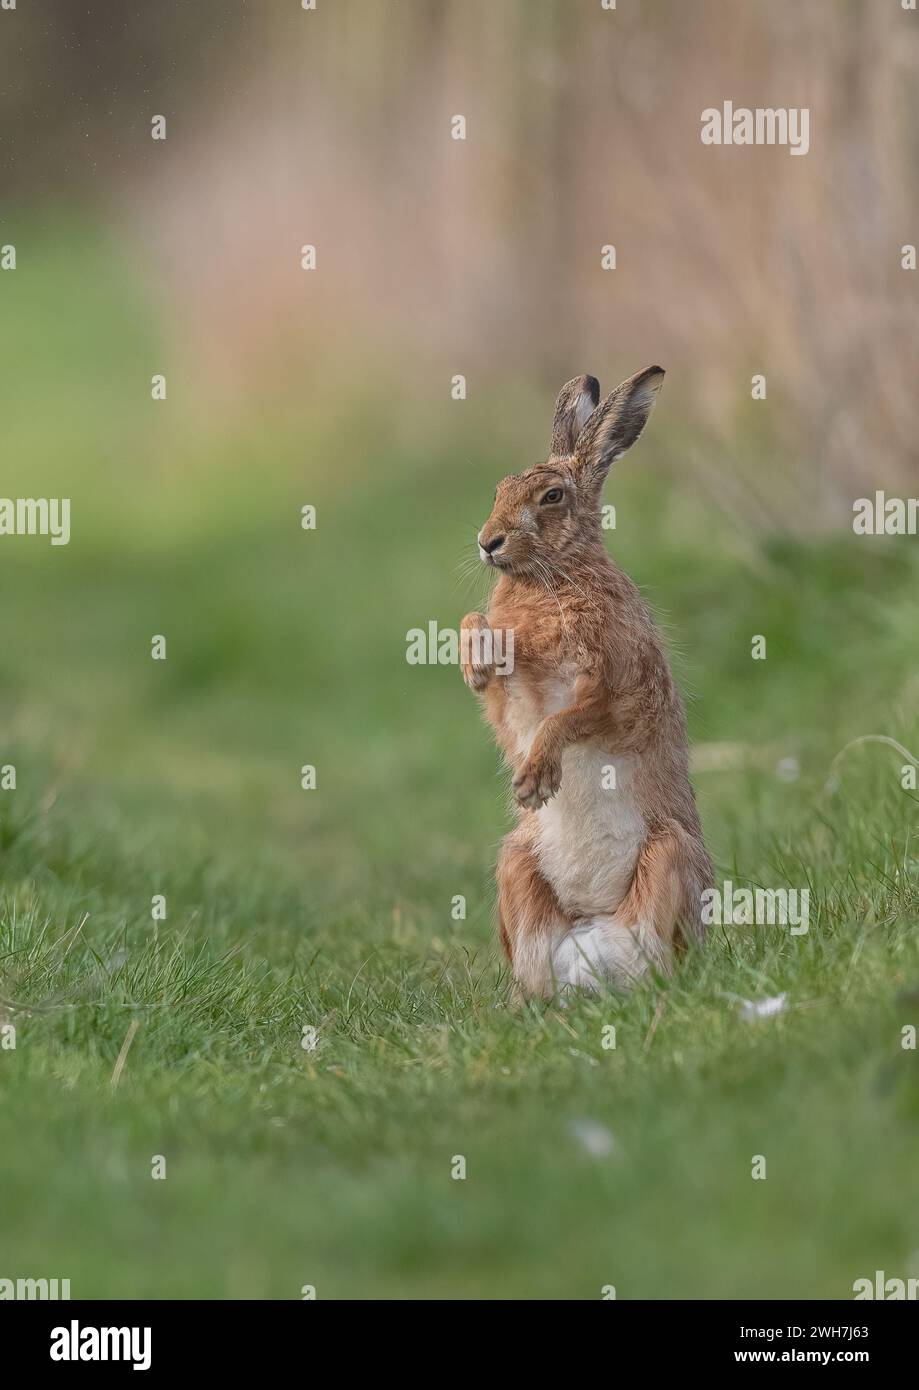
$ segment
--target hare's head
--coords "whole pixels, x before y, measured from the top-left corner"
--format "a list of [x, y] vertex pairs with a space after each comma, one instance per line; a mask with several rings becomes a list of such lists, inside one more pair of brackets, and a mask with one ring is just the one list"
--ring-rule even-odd
[[599, 536], [601, 488], [612, 463], [636, 442], [646, 424], [664, 376], [662, 368], [652, 365], [625, 381], [599, 405], [599, 382], [589, 375], [576, 378], [564, 385], [556, 402], [549, 459], [520, 474], [508, 476], [498, 484], [493, 511], [478, 536], [480, 558], [499, 570], [523, 574], [545, 572], [582, 544]]

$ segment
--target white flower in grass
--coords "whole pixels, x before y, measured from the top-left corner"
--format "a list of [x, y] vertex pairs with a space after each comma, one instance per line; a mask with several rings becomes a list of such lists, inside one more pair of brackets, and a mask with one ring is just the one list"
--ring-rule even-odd
[[730, 995], [726, 996], [736, 1003], [741, 1018], [747, 1021], [754, 1021], [759, 1019], [771, 1017], [784, 1011], [788, 1006], [788, 995], [784, 992], [776, 996], [770, 996], [757, 1000], [749, 1000]]
[[595, 1121], [588, 1119], [577, 1119], [571, 1126], [571, 1131], [574, 1137], [584, 1151], [592, 1157], [597, 1158], [607, 1157], [612, 1153], [614, 1146], [614, 1139], [612, 1133], [602, 1125]]

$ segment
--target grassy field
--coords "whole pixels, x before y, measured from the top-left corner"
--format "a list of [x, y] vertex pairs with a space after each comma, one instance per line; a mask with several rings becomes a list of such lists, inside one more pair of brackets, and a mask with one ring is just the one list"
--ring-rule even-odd
[[[916, 795], [901, 786], [902, 754], [878, 743], [852, 747], [827, 787], [833, 757], [853, 738], [885, 733], [917, 753], [916, 542], [838, 539], [755, 548], [672, 474], [680, 449], [665, 418], [609, 489], [620, 516], [611, 546], [659, 612], [689, 706], [701, 809], [720, 880], [811, 889], [810, 932], [743, 926], [721, 931], [669, 981], [653, 981], [625, 1000], [609, 995], [516, 1011], [492, 937], [493, 855], [509, 819], [507, 781], [457, 668], [406, 664], [406, 632], [433, 619], [449, 627], [482, 599], [454, 570], [489, 505], [495, 477], [521, 463], [495, 446], [458, 452], [447, 408], [436, 448], [374, 444], [371, 422], [356, 422], [332, 468], [313, 438], [246, 436], [182, 452], [176, 428], [147, 401], [129, 406], [148, 329], [125, 328], [117, 355], [103, 304], [80, 348], [66, 336], [82, 290], [59, 284], [44, 325], [24, 276], [15, 289], [44, 358], [42, 373], [14, 383], [5, 363], [2, 403], [26, 493], [73, 496], [73, 542], [53, 551], [40, 539], [0, 541], [0, 764], [16, 765], [17, 789], [0, 792], [0, 1028], [1, 1277], [70, 1277], [74, 1297], [294, 1298], [309, 1284], [320, 1298], [596, 1298], [611, 1284], [619, 1297], [850, 1297], [856, 1277], [916, 1274], [919, 1071], [900, 1029], [919, 1023]], [[750, 1022], [737, 1002], [784, 994], [785, 1012]], [[300, 503], [319, 505], [317, 531], [299, 530]], [[752, 635], [767, 636], [767, 660], [751, 661]], [[150, 659], [152, 635], [167, 636], [167, 660]], [[300, 789], [302, 765], [317, 767], [317, 789]], [[166, 897], [166, 920], [150, 917], [155, 894]], [[754, 1155], [766, 1157], [766, 1180], [751, 1178]], [[465, 1181], [450, 1177], [455, 1155], [466, 1158]], [[454, 896], [466, 897], [466, 920], [452, 919]]]

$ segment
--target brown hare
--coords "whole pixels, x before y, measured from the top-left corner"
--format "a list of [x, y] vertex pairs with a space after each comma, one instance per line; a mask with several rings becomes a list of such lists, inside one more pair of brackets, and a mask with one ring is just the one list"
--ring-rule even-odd
[[[603, 979], [625, 987], [649, 967], [668, 971], [675, 948], [703, 936], [700, 897], [713, 881], [689, 776], [684, 711], [657, 632], [635, 585], [609, 558], [602, 540], [600, 492], [610, 467], [641, 436], [665, 374], [654, 365], [623, 382], [599, 405], [599, 382], [587, 375], [565, 384], [556, 403], [549, 459], [499, 483], [491, 515], [478, 535], [480, 558], [499, 573], [487, 614], [471, 613], [462, 621], [465, 682], [482, 697], [484, 711], [513, 774], [518, 823], [502, 844], [497, 865], [499, 935], [522, 993], [547, 997], [566, 987], [597, 987]], [[513, 635], [513, 661], [496, 668], [490, 634]]]

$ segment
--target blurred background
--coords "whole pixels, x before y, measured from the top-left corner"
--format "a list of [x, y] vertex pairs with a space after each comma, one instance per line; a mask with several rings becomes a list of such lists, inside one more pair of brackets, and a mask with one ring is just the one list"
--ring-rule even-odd
[[[483, 422], [486, 403], [504, 400], [516, 449], [539, 450], [549, 402], [561, 381], [583, 368], [610, 382], [650, 359], [667, 366], [670, 419], [679, 436], [681, 474], [753, 525], [806, 530], [849, 517], [851, 495], [876, 484], [904, 488], [916, 461], [915, 277], [900, 268], [900, 245], [915, 241], [919, 166], [916, 23], [894, 2], [815, 0], [806, 6], [760, 2], [563, 4], [556, 0], [395, 0], [382, 6], [348, 2], [305, 13], [296, 1], [70, 5], [52, 0], [5, 16], [0, 61], [3, 89], [4, 235], [21, 243], [19, 279], [45, 284], [42, 351], [71, 363], [58, 408], [95, 414], [95, 342], [102, 338], [122, 373], [106, 382], [110, 448], [127, 447], [118, 424], [151, 364], [169, 376], [169, 420], [183, 423], [170, 461], [157, 432], [145, 444], [162, 469], [186, 469], [193, 423], [216, 445], [265, 420], [300, 432], [304, 461], [331, 475], [343, 464], [338, 418], [369, 410], [373, 437], [420, 447]], [[782, 148], [708, 148], [700, 142], [700, 111], [723, 102], [811, 108], [811, 150], [803, 159]], [[320, 467], [314, 433], [334, 418], [339, 458]], [[453, 373], [467, 376], [470, 405], [439, 415]], [[752, 374], [767, 376], [768, 407], [750, 401]], [[317, 271], [300, 270], [300, 245], [317, 246]], [[450, 139], [452, 115], [466, 116], [467, 140]], [[167, 140], [151, 140], [152, 116], [166, 116]], [[151, 465], [132, 436], [133, 474]], [[617, 270], [601, 269], [603, 246], [616, 246]], [[105, 263], [104, 278], [88, 271], [93, 255]], [[7, 368], [4, 392], [22, 396]]]
[[[899, 1010], [915, 863], [897, 752], [857, 744], [826, 792], [832, 759], [853, 739], [883, 733], [915, 751], [917, 539], [852, 536], [852, 501], [877, 489], [907, 497], [919, 487], [918, 273], [901, 270], [901, 246], [919, 242], [919, 17], [892, 0], [618, 0], [317, 0], [120, 3], [21, 2], [0, 14], [0, 246], [15, 246], [16, 269], [0, 271], [0, 400], [4, 496], [71, 497], [72, 542], [0, 539], [0, 764], [16, 764], [17, 791], [1, 794], [0, 1020], [19, 1019], [21, 1044], [0, 1068], [6, 1274], [74, 1276], [74, 1295], [289, 1296], [318, 1269], [328, 1290], [372, 1296], [595, 1293], [609, 1274], [611, 1242], [645, 1296], [845, 1296], [853, 1279], [883, 1266], [902, 1275], [919, 1239], [900, 1219], [917, 1108], [875, 1064]], [[839, 959], [818, 930], [795, 947], [806, 999], [837, 993], [838, 1034], [819, 1009], [794, 1015], [796, 1048], [763, 1052], [727, 1018], [722, 996], [789, 989], [788, 938], [712, 954], [719, 982], [659, 1016], [636, 998], [632, 1038], [655, 1038], [647, 1063], [599, 1051], [600, 1014], [507, 1022], [492, 947], [492, 864], [509, 817], [494, 749], [456, 669], [405, 664], [408, 629], [452, 626], [486, 599], [485, 575], [466, 567], [498, 478], [545, 456], [558, 386], [589, 371], [604, 390], [653, 361], [668, 377], [649, 429], [606, 487], [618, 519], [608, 541], [659, 617], [687, 701], [701, 809], [718, 872], [748, 883], [813, 885], [813, 920], [838, 932]], [[810, 151], [701, 145], [701, 111], [734, 105], [810, 108]], [[564, 1141], [569, 1109], [629, 1134], [623, 1169], [569, 1183]], [[431, 1174], [473, 1134], [488, 1157], [477, 1199], [458, 1216]], [[796, 1176], [749, 1203], [749, 1163], [767, 1129]], [[162, 1151], [183, 1175], [164, 1199], [145, 1166]], [[131, 1017], [142, 1021], [114, 1098], [109, 1083]], [[329, 1038], [317, 1061], [299, 1048], [304, 1018]], [[151, 936], [150, 897], [164, 892], [170, 915]], [[152, 635], [167, 636], [167, 661], [150, 661]], [[317, 791], [300, 790], [302, 765], [317, 766]], [[763, 633], [768, 660], [751, 662], [751, 636]], [[303, 505], [317, 507], [316, 531], [300, 529]]]

